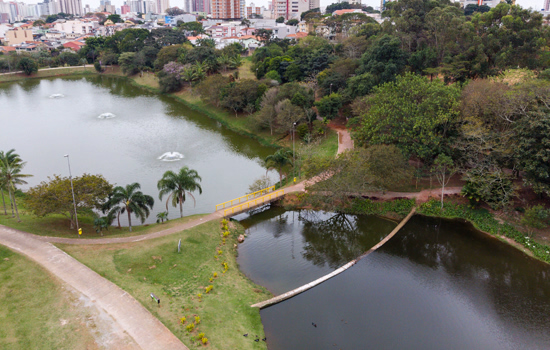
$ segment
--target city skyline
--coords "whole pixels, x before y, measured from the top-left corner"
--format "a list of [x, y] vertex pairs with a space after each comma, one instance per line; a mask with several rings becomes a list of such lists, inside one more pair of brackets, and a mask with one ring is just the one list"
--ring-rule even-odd
[[[531, 8], [534, 10], [541, 10], [544, 6], [544, 0], [518, 0], [515, 2], [525, 8]], [[247, 7], [251, 2], [259, 7], [263, 6], [268, 8], [268, 4], [272, 1], [266, 0], [247, 0], [246, 5]], [[82, 0], [82, 6], [84, 7], [89, 4], [92, 9], [97, 8], [100, 4], [100, 0]], [[170, 0], [170, 6], [173, 7], [185, 8], [185, 0]], [[368, 6], [376, 7], [381, 5], [379, 0], [363, 0], [362, 3]], [[333, 3], [335, 3], [338, 1], [328, 0], [320, 0], [321, 7], [325, 7]], [[112, 0], [111, 3], [118, 8], [124, 4], [124, 0]], [[21, 2], [29, 4], [35, 4], [44, 1], [30, 0], [19, 0], [15, 2]], [[6, 0], [2, 0], [5, 2], [10, 2]]]

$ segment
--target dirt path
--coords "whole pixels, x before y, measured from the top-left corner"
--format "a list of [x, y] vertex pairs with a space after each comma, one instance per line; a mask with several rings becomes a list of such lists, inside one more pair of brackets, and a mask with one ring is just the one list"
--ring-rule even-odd
[[[381, 192], [383, 191], [375, 192], [370, 192], [362, 194], [363, 196], [368, 197], [372, 197], [385, 200], [399, 198], [415, 198], [418, 202], [422, 203], [428, 201], [429, 198], [441, 198], [441, 188], [438, 188], [429, 190], [424, 190], [417, 192]], [[444, 195], [449, 195], [460, 194], [462, 187], [449, 187], [444, 189]]]
[[351, 135], [349, 131], [345, 129], [334, 129], [337, 131], [338, 135], [338, 147], [337, 156], [347, 150], [353, 149], [354, 147], [354, 142], [351, 138]]
[[[0, 242], [15, 251], [25, 255], [39, 264], [93, 303], [100, 311], [104, 311], [112, 319], [110, 331], [120, 333], [119, 340], [128, 344], [124, 339], [128, 334], [141, 349], [152, 349], [156, 350], [173, 349], [187, 350], [188, 348], [176, 337], [155, 317], [136, 300], [122, 289], [110, 282], [50, 243], [39, 240], [36, 236], [6, 227], [0, 225]], [[119, 345], [115, 345], [110, 349], [120, 349]], [[129, 344], [128, 348], [138, 348]]]

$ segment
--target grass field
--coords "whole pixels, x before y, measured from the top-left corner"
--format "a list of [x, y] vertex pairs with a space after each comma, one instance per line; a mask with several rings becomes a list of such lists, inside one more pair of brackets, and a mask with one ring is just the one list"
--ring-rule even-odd
[[36, 264], [25, 257], [17, 254], [0, 245], [0, 349], [6, 350], [11, 349], [98, 349], [94, 338], [86, 324], [90, 315], [83, 313], [83, 309], [76, 305], [80, 303], [73, 294], [65, 289], [59, 282]]
[[[266, 349], [266, 344], [262, 341], [254, 342], [255, 334], [261, 339], [264, 335], [259, 309], [249, 307], [254, 303], [271, 297], [271, 293], [249, 281], [238, 269], [235, 257], [236, 251], [234, 247], [236, 235], [243, 230], [236, 227], [223, 245], [219, 221], [212, 221], [174, 235], [137, 243], [103, 246], [89, 246], [57, 245], [62, 249], [129, 293], [140, 302], [190, 348], [195, 349], [204, 347], [197, 339], [198, 333], [203, 333], [208, 340], [208, 348], [217, 349]], [[200, 321], [190, 333], [185, 328], [194, 323], [195, 316], [200, 317]], [[149, 293], [153, 293], [161, 299], [160, 307], [151, 298]], [[177, 252], [178, 239], [182, 239], [182, 253]], [[210, 285], [214, 287], [208, 294], [204, 289]], [[228, 264], [228, 271], [224, 273], [223, 261]], [[183, 325], [180, 321], [181, 317], [187, 317]], [[247, 332], [250, 337], [242, 337]], [[217, 273], [218, 277], [214, 278], [213, 273]]]

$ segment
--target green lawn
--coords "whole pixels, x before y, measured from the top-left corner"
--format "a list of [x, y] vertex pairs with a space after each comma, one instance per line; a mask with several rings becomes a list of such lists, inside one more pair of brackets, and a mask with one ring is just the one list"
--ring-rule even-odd
[[63, 288], [60, 282], [51, 276], [38, 265], [25, 257], [15, 253], [3, 246], [0, 247], [0, 349], [96, 349], [97, 346], [89, 328], [85, 325], [89, 317], [82, 308], [77, 306], [79, 302], [72, 293]]
[[[237, 269], [235, 244], [238, 231], [242, 233], [242, 228], [234, 229], [224, 245], [222, 241], [219, 221], [212, 221], [177, 234], [143, 242], [105, 246], [87, 246], [59, 245], [59, 247], [103, 276], [115, 283], [139, 301], [191, 349], [202, 348], [196, 339], [197, 333], [204, 333], [209, 341], [208, 348], [219, 349], [266, 349], [265, 342], [254, 342], [254, 335], [264, 336], [259, 310], [249, 306], [272, 296], [262, 287], [253, 284]], [[194, 316], [199, 316], [201, 320], [193, 332], [188, 333], [185, 327], [194, 322]], [[161, 298], [160, 308], [150, 297], [151, 292]], [[182, 253], [177, 252], [178, 239], [182, 239]], [[222, 262], [227, 262], [229, 270], [223, 273]], [[210, 285], [214, 287], [208, 295], [204, 289]], [[187, 317], [185, 324], [180, 324], [180, 317]], [[208, 281], [217, 272], [218, 277]], [[243, 337], [244, 332], [253, 336]], [[202, 293], [202, 299], [198, 298], [198, 293]], [[218, 256], [218, 250], [223, 251]]]
[[[6, 195], [5, 197], [8, 215], [4, 215], [3, 207], [0, 200], [0, 224], [9, 227], [38, 235], [45, 236], [74, 238], [78, 237], [76, 229], [70, 229], [70, 221], [64, 216], [59, 214], [49, 215], [45, 217], [37, 217], [25, 209], [23, 201], [20, 197], [17, 201], [21, 220], [20, 224], [11, 214], [10, 203]], [[83, 231], [82, 238], [89, 238], [119, 237], [141, 235], [166, 229], [174, 226], [200, 217], [207, 214], [198, 214], [168, 221], [163, 224], [137, 225], [132, 227], [132, 232], [129, 232], [128, 227], [121, 227], [111, 226], [108, 231], [104, 231], [102, 236], [96, 232], [93, 226], [93, 218], [85, 216], [79, 216], [79, 224]]]

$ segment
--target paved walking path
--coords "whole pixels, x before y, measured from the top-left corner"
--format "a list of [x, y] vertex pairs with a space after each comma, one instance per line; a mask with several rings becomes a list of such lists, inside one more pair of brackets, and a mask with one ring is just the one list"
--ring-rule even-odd
[[[53, 70], [68, 69], [87, 68], [91, 68], [95, 66], [91, 65], [86, 65], [84, 66], [74, 66], [64, 67], [46, 68], [38, 69], [38, 71], [46, 71]], [[7, 75], [21, 74], [25, 72], [22, 71], [13, 71], [15, 72], [1, 73], [0, 72], [0, 76]]]
[[63, 281], [88, 298], [98, 307], [106, 311], [142, 349], [150, 350], [187, 350], [188, 348], [175, 336], [155, 317], [136, 300], [122, 289], [96, 273], [61, 250], [49, 243], [38, 240], [36, 236], [0, 225], [0, 242], [15, 251], [25, 255], [32, 259]]
[[355, 148], [354, 147], [354, 142], [351, 138], [351, 136], [350, 132], [346, 129], [336, 129], [336, 130], [338, 134], [338, 147], [337, 156], [347, 150]]

